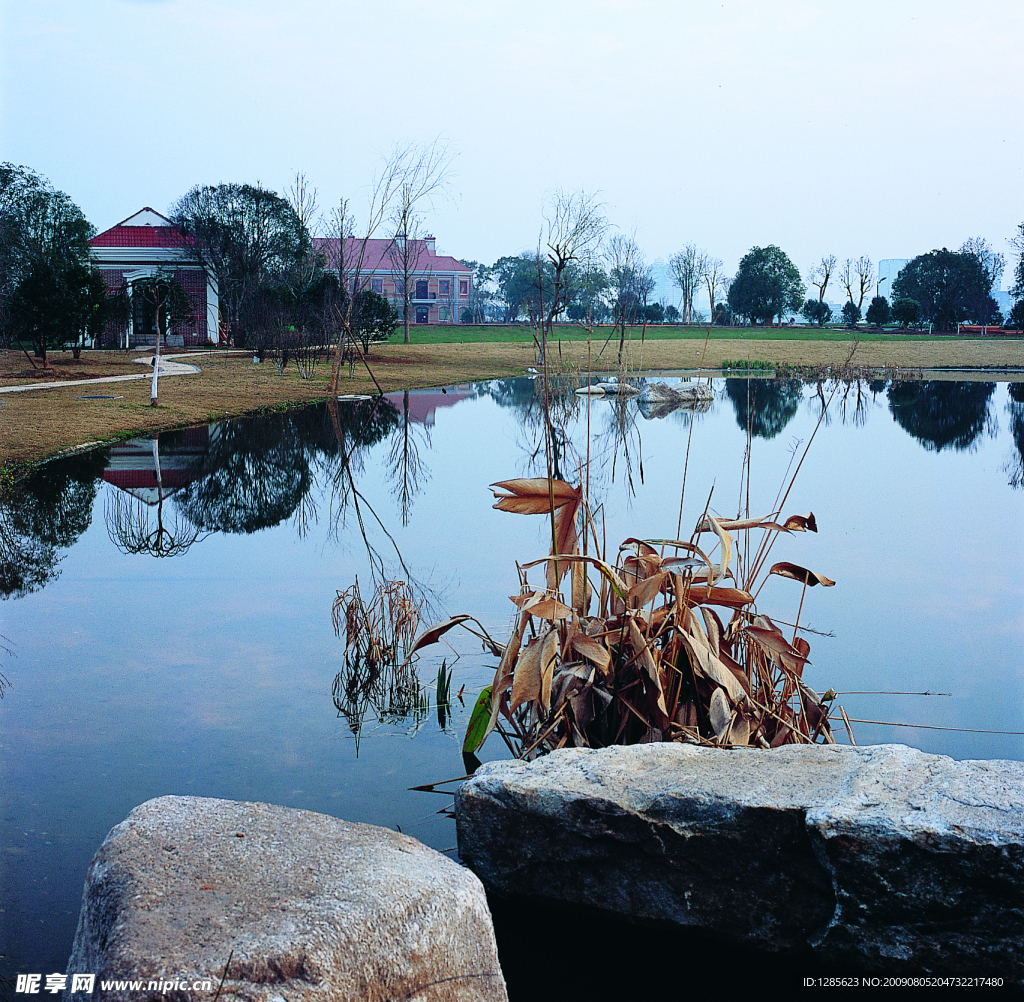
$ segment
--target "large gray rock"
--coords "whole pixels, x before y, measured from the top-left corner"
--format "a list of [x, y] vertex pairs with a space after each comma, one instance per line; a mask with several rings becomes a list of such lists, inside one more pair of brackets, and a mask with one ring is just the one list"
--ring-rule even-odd
[[[162, 998], [193, 1002], [212, 998], [227, 967], [221, 998], [265, 1001], [276, 1000], [506, 1000], [490, 915], [481, 884], [472, 873], [406, 835], [309, 812], [267, 805], [188, 797], [161, 797], [141, 805], [111, 831], [91, 862], [68, 973], [96, 973], [96, 998], [141, 1000]], [[115, 979], [143, 981], [142, 988], [100, 991], [100, 982]], [[149, 987], [149, 981], [186, 982], [189, 989]], [[191, 990], [193, 981], [211, 978], [212, 990]]]
[[560, 750], [532, 763], [506, 762], [486, 764], [460, 790], [456, 802], [460, 855], [487, 885], [505, 893], [589, 905], [640, 920], [661, 920], [714, 931], [771, 951], [810, 946], [822, 960], [855, 963], [857, 971], [988, 972], [1024, 981], [1024, 762], [956, 761], [902, 746], [786, 746], [773, 751], [712, 749], [678, 744], [649, 744], [625, 748]]

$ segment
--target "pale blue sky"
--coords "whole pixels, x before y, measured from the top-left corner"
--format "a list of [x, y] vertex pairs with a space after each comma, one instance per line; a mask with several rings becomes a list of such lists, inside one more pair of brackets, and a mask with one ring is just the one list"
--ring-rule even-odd
[[357, 202], [381, 157], [397, 142], [447, 138], [457, 150], [454, 201], [438, 206], [428, 221], [443, 252], [488, 261], [536, 243], [544, 194], [559, 186], [599, 191], [613, 223], [636, 233], [649, 258], [665, 257], [692, 240], [723, 258], [729, 271], [752, 244], [778, 243], [804, 271], [821, 255], [907, 257], [982, 234], [1000, 251], [1024, 217], [1020, 81], [1024, 7], [1018, 0], [928, 0], [669, 2], [658, 0], [454, 0], [431, 7], [405, 0], [380, 0], [373, 4], [207, 0], [1, 0], [0, 158], [35, 167], [76, 200], [96, 226], [103, 229], [147, 204], [162, 211], [193, 184], [257, 180], [280, 191], [303, 169], [326, 207], [345, 194]]

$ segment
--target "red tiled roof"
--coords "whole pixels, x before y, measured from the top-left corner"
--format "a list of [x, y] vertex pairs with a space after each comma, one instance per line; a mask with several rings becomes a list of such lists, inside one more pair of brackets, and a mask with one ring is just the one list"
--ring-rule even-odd
[[[471, 274], [471, 270], [455, 258], [433, 252], [424, 240], [410, 241], [415, 245], [411, 256], [415, 271], [453, 271]], [[361, 267], [361, 272], [368, 273], [378, 270], [393, 271], [397, 269], [397, 254], [391, 254], [394, 244], [392, 240], [372, 238], [366, 241], [366, 247]], [[314, 238], [314, 245], [317, 251], [325, 255], [329, 267], [338, 268], [339, 238]], [[346, 268], [354, 267], [361, 249], [362, 240], [358, 238], [346, 238], [345, 257]]]
[[141, 248], [159, 247], [174, 248], [185, 246], [186, 242], [182, 234], [175, 228], [168, 226], [124, 226], [120, 224], [92, 238], [89, 243], [94, 247]]
[[[153, 247], [172, 248], [187, 246], [189, 242], [171, 223], [168, 218], [150, 207], [146, 206], [107, 230], [102, 232], [91, 239], [90, 244], [94, 247], [137, 248], [149, 248]], [[125, 225], [128, 221], [145, 214], [163, 220], [166, 225]]]

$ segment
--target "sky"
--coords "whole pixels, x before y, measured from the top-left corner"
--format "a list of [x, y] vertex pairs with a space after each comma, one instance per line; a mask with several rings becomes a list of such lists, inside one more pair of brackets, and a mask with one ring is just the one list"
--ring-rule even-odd
[[396, 144], [445, 142], [453, 153], [450, 195], [426, 207], [425, 227], [436, 235], [438, 252], [485, 262], [537, 247], [546, 203], [557, 189], [594, 193], [617, 230], [634, 235], [649, 260], [664, 259], [691, 241], [724, 261], [727, 274], [751, 246], [780, 245], [804, 274], [823, 255], [904, 259], [980, 235], [1009, 257], [1008, 241], [1024, 218], [1021, 54], [1024, 50], [1024, 5], [1018, 0], [863, 0], [853, 4], [828, 0], [504, 0], [451, 0], [437, 5], [389, 0], [374, 3], [240, 0], [0, 0], [0, 160], [28, 165], [71, 196], [100, 231], [147, 205], [163, 212], [194, 185], [256, 181], [283, 194], [303, 171], [326, 212], [344, 196], [360, 218], [372, 179]]

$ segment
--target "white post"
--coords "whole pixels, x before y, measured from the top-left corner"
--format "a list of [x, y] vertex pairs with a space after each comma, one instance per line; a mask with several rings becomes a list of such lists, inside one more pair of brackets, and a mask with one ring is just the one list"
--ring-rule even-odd
[[128, 315], [125, 330], [125, 343], [124, 347], [126, 352], [130, 349], [130, 337], [133, 321], [133, 282], [127, 281], [128, 309]]

